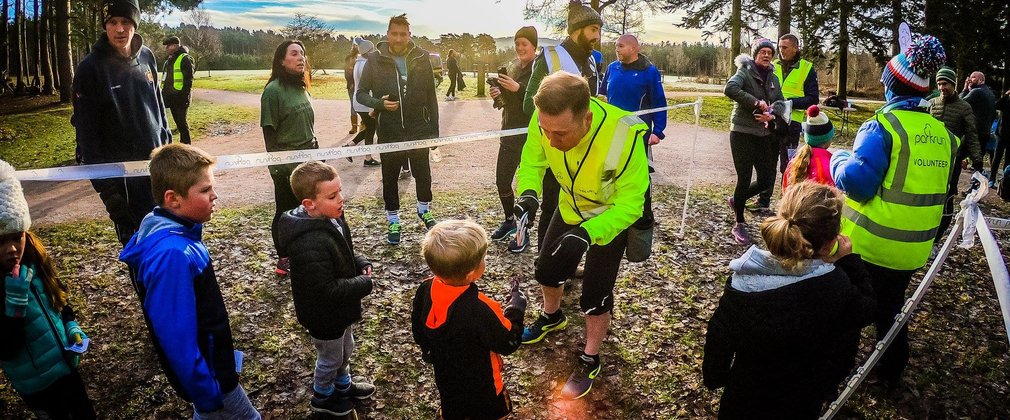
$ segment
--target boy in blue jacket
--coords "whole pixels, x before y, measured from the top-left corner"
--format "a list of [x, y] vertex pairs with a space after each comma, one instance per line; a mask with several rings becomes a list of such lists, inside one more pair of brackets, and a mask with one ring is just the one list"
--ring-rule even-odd
[[212, 168], [216, 160], [201, 150], [188, 145], [172, 144], [153, 150], [150, 163], [152, 190], [157, 206], [143, 221], [120, 255], [120, 259], [136, 272], [135, 288], [141, 301], [144, 315], [160, 363], [172, 387], [180, 397], [194, 406], [194, 419], [218, 418], [260, 420], [260, 415], [250, 402], [238, 381], [235, 362], [242, 354], [234, 351], [228, 315], [207, 248], [202, 242], [202, 226], [211, 218], [216, 198]]

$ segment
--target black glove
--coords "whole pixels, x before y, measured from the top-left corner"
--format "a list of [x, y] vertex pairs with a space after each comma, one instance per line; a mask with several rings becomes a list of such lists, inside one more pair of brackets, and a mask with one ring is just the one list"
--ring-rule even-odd
[[548, 255], [542, 257], [540, 263], [544, 273], [551, 273], [552, 280], [562, 281], [574, 275], [583, 256], [588, 250], [591, 244], [591, 239], [588, 233], [583, 227], [579, 226], [568, 231], [546, 248]]
[[506, 302], [506, 307], [515, 309], [524, 314], [528, 303], [526, 297], [522, 291], [519, 280], [514, 277], [512, 284], [508, 300]]
[[[532, 190], [525, 190], [518, 198], [514, 207], [513, 212], [516, 221], [517, 235], [525, 235], [533, 224], [539, 204], [536, 193]], [[517, 243], [521, 243], [520, 238], [516, 237]]]

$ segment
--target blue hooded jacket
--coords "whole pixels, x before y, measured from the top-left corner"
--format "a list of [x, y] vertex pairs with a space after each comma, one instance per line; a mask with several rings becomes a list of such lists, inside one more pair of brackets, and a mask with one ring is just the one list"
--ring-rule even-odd
[[145, 318], [163, 369], [170, 383], [180, 397], [193, 403], [198, 412], [210, 412], [223, 408], [222, 395], [235, 389], [238, 384], [229, 319], [207, 249], [201, 241], [203, 225], [182, 219], [157, 206], [143, 221], [139, 230], [124, 248], [119, 259], [136, 271], [136, 289], [141, 301]]
[[[661, 76], [658, 70], [646, 56], [640, 54], [637, 60], [628, 64], [622, 64], [619, 60], [611, 63], [607, 69], [600, 87], [600, 94], [606, 95], [607, 102], [624, 110], [633, 112], [641, 110], [667, 106], [666, 99]], [[650, 127], [651, 133], [655, 134], [661, 139], [665, 138], [664, 132], [667, 121], [667, 111], [663, 111], [639, 116]]]

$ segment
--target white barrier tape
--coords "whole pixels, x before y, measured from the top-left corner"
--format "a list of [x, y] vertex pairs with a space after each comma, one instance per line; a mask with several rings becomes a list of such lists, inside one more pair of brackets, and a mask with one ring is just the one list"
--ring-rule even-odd
[[[324, 160], [420, 149], [528, 133], [527, 127], [514, 129], [479, 132], [422, 140], [320, 149], [312, 149], [276, 152], [269, 152], [218, 156], [215, 170], [225, 170], [303, 162], [311, 160]], [[15, 177], [22, 181], [65, 181], [144, 176], [149, 175], [148, 166], [149, 160], [84, 165], [15, 171]], [[637, 111], [634, 115], [641, 115], [696, 105], [692, 102], [664, 107]]]
[[[1001, 253], [999, 245], [987, 224], [987, 219], [983, 217], [979, 209], [976, 206], [973, 210], [977, 213], [976, 230], [983, 248], [990, 270], [993, 276], [993, 280], [1004, 323], [1005, 329], [1010, 342], [1010, 273]], [[1003, 220], [1010, 223], [1010, 220]]]
[[984, 217], [985, 220], [988, 226], [991, 230], [1010, 230], [1010, 219], [1006, 219], [991, 217]]

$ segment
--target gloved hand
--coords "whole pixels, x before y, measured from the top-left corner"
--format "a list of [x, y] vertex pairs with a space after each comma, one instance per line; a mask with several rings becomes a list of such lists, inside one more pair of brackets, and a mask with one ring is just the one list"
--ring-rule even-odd
[[28, 265], [16, 265], [11, 273], [6, 273], [4, 284], [6, 296], [5, 303], [5, 316], [15, 318], [21, 318], [25, 316], [25, 311], [28, 301], [28, 296], [31, 280], [33, 277], [33, 271]]
[[518, 279], [513, 279], [509, 297], [506, 303], [507, 308], [514, 308], [520, 312], [525, 313], [528, 303], [527, 299], [520, 286], [520, 283]]
[[[525, 190], [518, 198], [514, 207], [513, 212], [516, 222], [516, 235], [525, 235], [533, 224], [539, 204], [536, 194], [533, 190]], [[516, 243], [522, 243], [523, 238], [517, 236]]]
[[579, 226], [568, 231], [546, 248], [548, 254], [547, 258], [543, 258], [540, 263], [555, 266], [552, 270], [559, 280], [570, 278], [576, 271], [583, 256], [588, 250], [591, 244], [591, 239], [588, 233], [583, 227]]
[[78, 345], [82, 343], [84, 339], [88, 337], [84, 332], [76, 321], [71, 321], [66, 324], [67, 339], [70, 345]]

